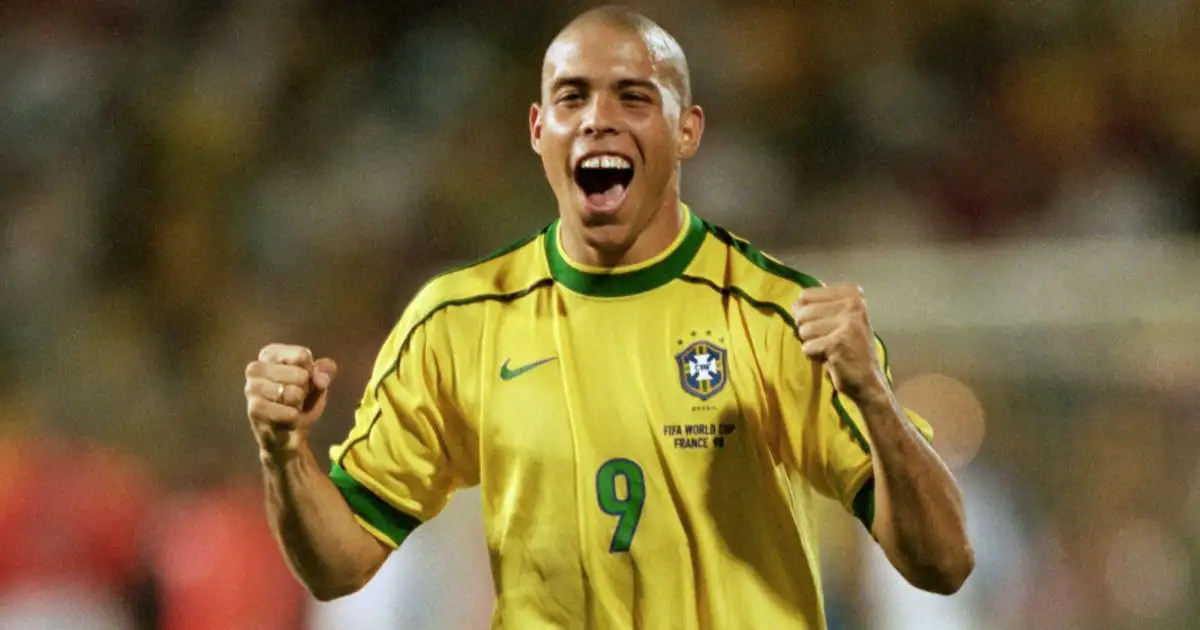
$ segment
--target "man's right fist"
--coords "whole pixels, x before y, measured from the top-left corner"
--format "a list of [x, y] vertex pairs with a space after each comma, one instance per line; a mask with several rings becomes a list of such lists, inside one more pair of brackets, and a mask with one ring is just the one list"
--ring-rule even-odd
[[337, 367], [332, 359], [325, 358], [314, 360], [309, 348], [291, 345], [271, 344], [261, 350], [257, 360], [247, 365], [245, 390], [248, 414], [252, 428], [264, 454], [276, 455], [291, 452], [305, 443], [309, 427], [320, 417], [325, 408], [328, 389], [336, 375]]

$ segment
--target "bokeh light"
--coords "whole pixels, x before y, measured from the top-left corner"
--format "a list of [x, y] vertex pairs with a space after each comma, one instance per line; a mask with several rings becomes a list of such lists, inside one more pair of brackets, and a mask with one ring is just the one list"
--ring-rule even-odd
[[896, 390], [897, 397], [904, 406], [927, 420], [934, 429], [934, 448], [951, 469], [964, 468], [978, 453], [982, 445], [986, 431], [984, 410], [981, 402], [969, 386], [950, 376], [934, 373], [915, 376], [903, 382]]

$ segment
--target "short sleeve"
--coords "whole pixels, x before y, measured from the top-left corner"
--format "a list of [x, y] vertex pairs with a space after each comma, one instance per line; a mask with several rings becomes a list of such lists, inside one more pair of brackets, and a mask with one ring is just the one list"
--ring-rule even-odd
[[355, 425], [345, 441], [331, 450], [332, 467], [330, 475], [364, 527], [386, 544], [396, 548], [419, 524], [438, 515], [456, 488], [478, 483], [474, 434], [466, 429], [454, 399], [453, 376], [447, 347], [439, 339], [437, 328], [442, 322], [436, 317], [408, 330], [403, 319], [382, 347], [375, 364], [375, 370], [355, 414]]
[[[826, 369], [803, 354], [800, 341], [791, 327], [783, 327], [779, 360], [778, 414], [782, 421], [781, 444], [785, 461], [820, 493], [838, 502], [857, 517], [870, 529], [874, 511], [871, 449], [862, 415], [853, 402], [838, 394]], [[924, 420], [907, 409], [906, 414], [927, 441], [932, 441], [932, 430]], [[877, 354], [890, 381], [886, 350], [881, 341], [877, 341]]]

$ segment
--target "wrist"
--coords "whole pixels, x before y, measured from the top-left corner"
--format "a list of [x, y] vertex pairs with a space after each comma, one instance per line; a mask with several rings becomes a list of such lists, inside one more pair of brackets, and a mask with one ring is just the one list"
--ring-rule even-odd
[[866, 414], [878, 409], [893, 409], [895, 405], [894, 395], [886, 379], [881, 377], [872, 379], [857, 390], [851, 399], [862, 412]]
[[303, 457], [305, 453], [310, 452], [307, 442], [307, 436], [298, 431], [291, 431], [284, 435], [277, 435], [272, 439], [259, 440], [259, 461], [265, 467], [271, 469], [278, 469]]

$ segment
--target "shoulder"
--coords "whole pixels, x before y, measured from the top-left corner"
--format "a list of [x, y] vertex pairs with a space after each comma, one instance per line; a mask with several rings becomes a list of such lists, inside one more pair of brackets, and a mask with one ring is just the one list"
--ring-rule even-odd
[[686, 272], [692, 280], [708, 284], [719, 290], [781, 315], [790, 322], [790, 307], [803, 289], [823, 285], [817, 278], [783, 263], [746, 240], [720, 226], [704, 221], [707, 237], [695, 264]]
[[456, 308], [468, 308], [472, 305], [493, 301], [512, 301], [552, 283], [544, 251], [545, 230], [541, 230], [485, 257], [434, 276], [414, 295], [392, 332], [392, 342], [402, 344], [414, 331], [439, 313]]

